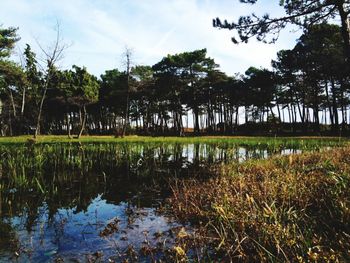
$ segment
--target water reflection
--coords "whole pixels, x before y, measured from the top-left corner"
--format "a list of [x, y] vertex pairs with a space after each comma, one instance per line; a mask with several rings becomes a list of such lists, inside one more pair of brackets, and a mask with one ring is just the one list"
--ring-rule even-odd
[[291, 149], [274, 149], [234, 147], [216, 144], [91, 144], [49, 144], [31, 146], [25, 145], [0, 147], [0, 261], [8, 261], [16, 259], [20, 262], [32, 261], [37, 262], [68, 260], [93, 257], [105, 260], [119, 260], [137, 256], [139, 260], [150, 260], [150, 253], [138, 253], [144, 251], [146, 246], [160, 248], [152, 252], [152, 258], [162, 258], [165, 248], [172, 248], [174, 240], [172, 230], [182, 226], [168, 216], [160, 215], [157, 211], [170, 192], [168, 182], [170, 178], [179, 178], [194, 177], [205, 180], [210, 174], [208, 167], [218, 163], [235, 161], [240, 162], [253, 158], [265, 158], [273, 154], [288, 154], [300, 151]]

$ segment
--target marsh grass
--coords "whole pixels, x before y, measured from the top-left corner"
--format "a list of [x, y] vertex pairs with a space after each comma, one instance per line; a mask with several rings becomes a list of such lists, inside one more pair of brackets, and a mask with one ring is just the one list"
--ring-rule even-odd
[[234, 164], [217, 167], [212, 171], [217, 176], [205, 182], [200, 182], [196, 180], [183, 180], [174, 182], [172, 188], [173, 194], [169, 201], [172, 210], [179, 219], [192, 222], [201, 228], [202, 238], [210, 236], [211, 256], [217, 260], [235, 260], [246, 262], [344, 262], [350, 261], [350, 146], [317, 152], [300, 154], [257, 161], [250, 161], [242, 165]]
[[[129, 164], [131, 170], [139, 171], [142, 166], [145, 172], [155, 165], [153, 160], [157, 159], [157, 166], [162, 166], [169, 161], [169, 157], [173, 156], [175, 162], [179, 162], [183, 159], [182, 154], [185, 149], [192, 151], [197, 161], [205, 163], [212, 162], [216, 159], [225, 160], [239, 159], [239, 147], [243, 147], [249, 156], [245, 158], [260, 158], [266, 154], [280, 153], [281, 149], [293, 149], [308, 150], [343, 145], [348, 140], [336, 138], [283, 138], [249, 137], [146, 137], [131, 136], [122, 139], [105, 136], [99, 137], [83, 137], [79, 140], [72, 140], [62, 136], [40, 136], [35, 142], [28, 136], [0, 138], [0, 154], [1, 158], [0, 171], [5, 172], [1, 185], [6, 184], [6, 188], [27, 189], [35, 189], [43, 195], [49, 190], [47, 185], [54, 184], [58, 181], [62, 182], [73, 181], [72, 174], [85, 174], [96, 169], [103, 172], [110, 170], [111, 164], [125, 162]], [[66, 171], [57, 178], [56, 171]], [[151, 171], [141, 174], [151, 174]], [[53, 175], [48, 178], [47, 174]]]

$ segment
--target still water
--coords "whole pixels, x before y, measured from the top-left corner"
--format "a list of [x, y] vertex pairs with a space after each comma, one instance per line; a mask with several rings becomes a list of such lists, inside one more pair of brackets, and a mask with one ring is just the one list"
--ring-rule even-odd
[[166, 199], [171, 193], [169, 182], [177, 178], [197, 178], [202, 181], [211, 176], [210, 168], [217, 164], [231, 162], [241, 162], [253, 158], [266, 158], [273, 154], [287, 154], [301, 152], [295, 149], [276, 149], [237, 147], [215, 144], [102, 144], [60, 144], [0, 146], [0, 262], [14, 261], [19, 262], [101, 262], [140, 261], [165, 260], [175, 245], [177, 233], [184, 231], [189, 233], [193, 230], [189, 224], [178, 222], [162, 209]]

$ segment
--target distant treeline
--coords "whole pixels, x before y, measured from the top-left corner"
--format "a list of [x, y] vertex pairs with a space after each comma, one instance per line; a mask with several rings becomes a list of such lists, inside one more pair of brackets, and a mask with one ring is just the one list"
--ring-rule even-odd
[[[272, 61], [272, 70], [251, 67], [242, 75], [228, 76], [221, 71], [213, 59], [208, 57], [206, 49], [166, 56], [159, 62], [152, 66], [133, 66], [130, 51], [126, 52], [125, 58], [126, 66], [124, 70], [113, 69], [107, 71], [98, 78], [89, 73], [85, 67], [74, 66], [69, 70], [59, 70], [56, 64], [63, 49], [58, 41], [52, 50], [42, 50], [46, 57], [45, 65], [41, 66], [30, 46], [26, 46], [21, 65], [9, 60], [10, 53], [18, 39], [14, 28], [0, 29], [0, 135], [43, 134], [108, 134], [123, 135], [127, 133], [158, 135], [181, 135], [190, 131], [194, 134], [240, 134], [269, 133], [273, 134], [294, 133], [321, 133], [345, 134], [349, 131], [350, 113], [349, 115], [350, 67], [344, 54], [341, 32], [338, 26], [324, 23], [312, 26], [303, 33], [292, 50], [282, 50], [278, 52], [276, 60]], [[188, 118], [192, 118], [193, 129], [188, 129]]]

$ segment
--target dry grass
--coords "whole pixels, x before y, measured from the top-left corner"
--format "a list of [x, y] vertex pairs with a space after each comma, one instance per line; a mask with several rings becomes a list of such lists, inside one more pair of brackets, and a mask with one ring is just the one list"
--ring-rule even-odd
[[211, 236], [210, 243], [212, 247], [212, 258], [216, 260], [236, 260], [244, 262], [260, 261], [285, 262], [341, 262], [350, 261], [350, 147], [346, 147], [313, 153], [278, 157], [263, 161], [248, 162], [243, 165], [233, 164], [215, 168], [212, 172], [218, 175], [206, 182], [199, 182], [195, 180], [177, 181], [173, 184], [173, 195], [169, 202], [172, 209], [178, 218], [191, 221], [201, 226], [202, 236]]

